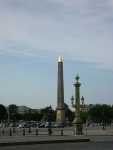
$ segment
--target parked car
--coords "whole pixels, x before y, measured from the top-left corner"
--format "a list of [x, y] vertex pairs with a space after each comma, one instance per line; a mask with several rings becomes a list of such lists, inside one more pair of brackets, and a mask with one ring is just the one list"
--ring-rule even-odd
[[45, 127], [45, 123], [40, 123], [39, 126], [39, 128], [44, 128]]
[[64, 126], [64, 123], [58, 123], [54, 124], [54, 127], [57, 128], [64, 128], [65, 124]]

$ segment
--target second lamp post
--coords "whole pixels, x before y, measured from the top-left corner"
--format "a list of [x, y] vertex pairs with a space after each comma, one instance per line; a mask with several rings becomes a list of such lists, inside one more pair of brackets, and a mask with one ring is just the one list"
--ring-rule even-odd
[[[78, 74], [75, 79], [76, 79], [76, 82], [74, 83], [75, 91], [75, 99], [74, 98], [73, 95], [71, 99], [72, 105], [72, 107], [76, 108], [75, 109], [75, 118], [73, 122], [75, 125], [75, 134], [78, 135], [82, 135], [82, 122], [80, 118], [80, 89], [81, 83], [79, 81], [80, 78]], [[75, 102], [74, 104], [74, 99], [75, 101]]]

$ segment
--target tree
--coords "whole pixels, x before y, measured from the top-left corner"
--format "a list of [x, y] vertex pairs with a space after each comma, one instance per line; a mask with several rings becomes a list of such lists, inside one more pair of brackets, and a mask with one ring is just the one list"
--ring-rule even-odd
[[41, 109], [42, 118], [40, 118], [44, 121], [47, 121], [48, 117], [48, 115], [49, 107], [44, 107], [46, 108]]
[[47, 121], [48, 119], [48, 114], [51, 109], [51, 121], [55, 121], [56, 112], [53, 110], [51, 106], [48, 106], [46, 107], [42, 109], [41, 108], [42, 119], [43, 121]]
[[65, 103], [64, 105], [65, 111], [65, 117], [69, 120], [67, 121], [72, 122], [74, 118], [74, 113], [70, 110], [69, 106]]
[[0, 121], [6, 120], [7, 118], [7, 110], [5, 106], [1, 104], [0, 105]]
[[8, 109], [10, 117], [11, 120], [16, 121], [17, 110], [17, 106], [14, 104], [10, 104], [8, 107]]
[[110, 124], [113, 118], [113, 110], [111, 106], [104, 104], [103, 105], [95, 104], [97, 105], [93, 105], [90, 109], [88, 113], [89, 113], [90, 119], [94, 122], [98, 123], [102, 123], [104, 125], [108, 124], [109, 122]]
[[42, 117], [42, 114], [38, 112], [29, 112], [31, 111], [27, 112], [23, 114], [20, 115], [19, 113], [19, 118], [20, 116], [19, 120], [31, 121], [32, 120], [36, 121], [40, 121]]
[[88, 112], [80, 112], [80, 117], [83, 123], [86, 123], [86, 121], [88, 118]]

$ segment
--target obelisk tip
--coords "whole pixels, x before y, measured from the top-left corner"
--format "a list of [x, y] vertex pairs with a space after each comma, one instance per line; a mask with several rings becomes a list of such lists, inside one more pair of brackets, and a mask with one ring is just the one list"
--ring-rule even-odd
[[58, 57], [58, 62], [63, 62], [63, 57], [61, 56]]

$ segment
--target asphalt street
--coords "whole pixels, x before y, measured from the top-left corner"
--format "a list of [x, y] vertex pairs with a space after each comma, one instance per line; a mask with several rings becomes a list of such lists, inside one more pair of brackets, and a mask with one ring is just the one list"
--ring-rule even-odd
[[35, 145], [19, 146], [14, 146], [4, 147], [0, 147], [0, 150], [113, 150], [113, 142], [111, 141], [105, 141], [107, 142], [103, 141], [105, 142], [95, 142], [79, 143], [69, 143], [53, 144], [41, 144]]

